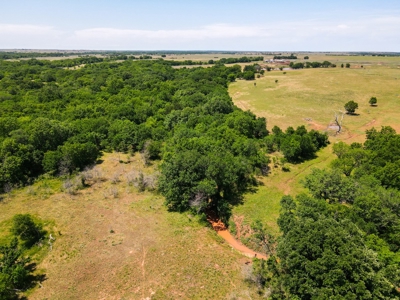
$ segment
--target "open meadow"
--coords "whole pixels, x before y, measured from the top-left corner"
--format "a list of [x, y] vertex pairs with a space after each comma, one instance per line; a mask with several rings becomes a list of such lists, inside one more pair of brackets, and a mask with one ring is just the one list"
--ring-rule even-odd
[[[290, 171], [285, 173], [279, 168], [272, 167], [271, 172], [267, 177], [259, 178], [264, 184], [258, 188], [256, 193], [246, 195], [244, 204], [234, 208], [234, 215], [244, 217], [244, 224], [248, 224], [257, 219], [264, 221], [269, 227], [271, 232], [277, 232], [277, 226], [276, 221], [279, 215], [279, 202], [282, 196], [286, 194], [294, 195], [305, 191], [300, 181], [314, 168], [325, 168], [335, 157], [332, 153], [332, 144], [338, 141], [353, 142], [363, 142], [365, 138], [365, 131], [373, 127], [379, 129], [383, 126], [391, 126], [400, 133], [400, 57], [344, 56], [334, 56], [309, 54], [309, 61], [322, 61], [326, 60], [337, 64], [337, 68], [324, 68], [265, 72], [264, 76], [253, 81], [239, 80], [229, 86], [229, 92], [235, 104], [242, 109], [252, 111], [255, 115], [267, 118], [267, 127], [270, 131], [274, 125], [279, 126], [284, 130], [289, 126], [297, 127], [304, 124], [308, 130], [314, 129], [328, 132], [331, 145], [319, 151], [316, 158], [296, 165], [288, 164]], [[328, 130], [329, 125], [334, 123], [335, 113], [344, 111], [344, 104], [352, 99], [360, 106], [356, 111], [357, 115], [344, 115], [342, 133], [336, 136], [334, 130]], [[377, 107], [371, 107], [368, 102], [372, 96], [378, 97]], [[341, 68], [340, 63], [351, 63], [351, 68]]]
[[5, 239], [8, 235], [12, 216], [18, 213], [28, 213], [43, 221], [45, 229], [56, 238], [51, 251], [46, 239], [34, 253], [33, 260], [39, 262], [36, 274], [45, 274], [46, 278], [38, 287], [28, 293], [29, 299], [246, 299], [255, 298], [254, 288], [248, 286], [244, 280], [251, 268], [246, 264], [249, 260], [230, 248], [213, 230], [188, 213], [183, 214], [166, 211], [163, 197], [151, 192], [140, 192], [132, 183], [132, 179], [140, 172], [151, 175], [154, 171], [154, 167], [144, 167], [138, 154], [127, 158], [127, 154], [109, 153], [102, 157], [102, 162], [89, 171], [91, 176], [90, 186], [72, 193], [64, 190], [65, 180], [53, 179], [43, 179], [32, 186], [14, 191], [1, 202], [0, 228], [0, 239]]

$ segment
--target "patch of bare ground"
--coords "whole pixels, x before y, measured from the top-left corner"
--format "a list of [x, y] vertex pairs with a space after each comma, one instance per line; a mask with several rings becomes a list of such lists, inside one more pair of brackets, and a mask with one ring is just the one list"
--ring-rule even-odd
[[309, 118], [304, 119], [307, 121], [307, 125], [308, 125], [310, 130], [312, 129], [320, 131], [322, 131], [326, 130], [328, 126], [325, 126], [316, 122]]
[[[216, 218], [209, 215], [208, 220], [212, 226], [214, 230], [218, 233], [218, 235], [224, 239], [231, 247], [247, 257], [252, 258], [256, 257], [257, 258], [267, 260], [267, 256], [261, 253], [255, 251], [249, 248], [241, 243], [230, 233], [228, 229], [222, 221]], [[240, 229], [239, 232], [240, 234]]]

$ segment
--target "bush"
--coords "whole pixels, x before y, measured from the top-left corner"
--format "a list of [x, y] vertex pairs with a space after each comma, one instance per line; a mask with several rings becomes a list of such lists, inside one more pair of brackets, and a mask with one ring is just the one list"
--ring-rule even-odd
[[35, 223], [31, 215], [27, 214], [18, 214], [13, 217], [13, 224], [11, 230], [12, 233], [23, 241], [24, 241], [26, 246], [30, 247], [40, 240], [44, 236], [45, 232], [43, 230], [41, 225]]
[[234, 82], [236, 78], [236, 75], [232, 73], [228, 75], [228, 81], [230, 82]]
[[354, 114], [356, 109], [358, 108], [358, 103], [355, 102], [351, 100], [352, 101], [347, 102], [344, 107], [348, 114]]
[[243, 78], [246, 80], [254, 80], [255, 78], [255, 73], [251, 71], [247, 71], [243, 73]]
[[149, 159], [153, 160], [160, 159], [161, 157], [162, 142], [158, 141], [151, 141], [148, 143], [147, 150], [149, 155]]

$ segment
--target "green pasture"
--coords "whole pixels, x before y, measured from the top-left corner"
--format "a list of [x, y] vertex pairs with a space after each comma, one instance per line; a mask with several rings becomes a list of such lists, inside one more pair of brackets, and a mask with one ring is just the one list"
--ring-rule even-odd
[[[332, 153], [332, 144], [341, 140], [349, 143], [354, 142], [363, 142], [365, 137], [365, 130], [375, 127], [391, 126], [400, 132], [400, 67], [400, 58], [385, 57], [343, 56], [321, 56], [317, 58], [310, 55], [310, 61], [319, 61], [328, 60], [335, 63], [347, 61], [351, 63], [351, 68], [340, 68], [340, 63], [337, 68], [322, 69], [311, 69], [265, 72], [264, 76], [254, 81], [239, 80], [229, 85], [229, 91], [236, 105], [245, 110], [250, 110], [258, 116], [266, 117], [269, 131], [276, 125], [284, 129], [290, 126], [296, 127], [304, 124], [307, 129], [316, 129], [329, 132], [331, 145], [319, 151], [316, 158], [296, 165], [288, 164], [290, 172], [283, 172], [281, 167], [274, 168], [271, 163], [271, 172], [268, 176], [261, 179], [264, 185], [260, 185], [255, 193], [245, 195], [244, 204], [233, 208], [233, 215], [244, 216], [244, 222], [249, 224], [256, 219], [262, 220], [269, 228], [271, 232], [277, 232], [277, 226], [276, 221], [279, 215], [279, 201], [283, 195], [289, 194], [294, 196], [301, 192], [307, 192], [302, 186], [301, 181], [313, 168], [326, 168], [335, 157]], [[334, 122], [335, 114], [344, 110], [344, 104], [352, 99], [359, 104], [357, 115], [344, 115], [343, 122], [343, 132], [336, 136], [334, 130], [327, 130], [329, 125]], [[372, 96], [378, 97], [377, 107], [371, 107], [368, 102]], [[370, 65], [363, 64], [369, 60]]]

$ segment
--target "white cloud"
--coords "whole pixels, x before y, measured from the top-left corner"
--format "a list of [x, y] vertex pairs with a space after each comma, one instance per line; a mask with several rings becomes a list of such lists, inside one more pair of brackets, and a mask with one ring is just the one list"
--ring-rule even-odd
[[1, 48], [5, 49], [18, 48], [51, 48], [58, 44], [66, 34], [66, 33], [49, 26], [42, 26], [26, 24], [0, 24], [0, 42]]
[[295, 21], [285, 20], [268, 24], [264, 24], [241, 26], [230, 24], [214, 24], [196, 28], [168, 30], [155, 30], [104, 28], [90, 28], [73, 31], [64, 31], [48, 26], [0, 24], [0, 32], [1, 48], [43, 48], [76, 49], [113, 49], [117, 50], [128, 49], [144, 49], [148, 50], [157, 49], [181, 49], [204, 50], [208, 49], [223, 50], [269, 50], [360, 51], [398, 51], [400, 47], [400, 17], [394, 16], [384, 17], [360, 17], [356, 19], [332, 21], [318, 20]]
[[51, 27], [47, 26], [41, 26], [25, 24], [0, 24], [0, 33], [1, 35], [22, 34], [30, 34], [39, 35], [48, 34], [53, 32], [57, 32]]
[[237, 26], [226, 24], [217, 24], [206, 26], [196, 29], [172, 30], [136, 30], [126, 29], [104, 28], [97, 28], [81, 30], [76, 31], [74, 34], [77, 39], [108, 39], [113, 38], [117, 39], [122, 38], [133, 38], [156, 39], [169, 39], [176, 38], [192, 40], [204, 39], [225, 38], [255, 37], [264, 36], [272, 36], [268, 33], [261, 30], [263, 28], [247, 26]]

